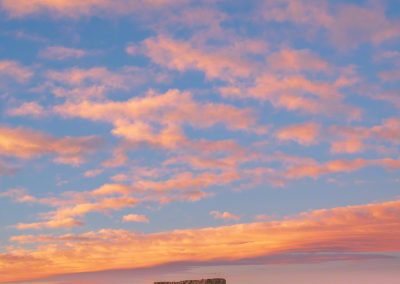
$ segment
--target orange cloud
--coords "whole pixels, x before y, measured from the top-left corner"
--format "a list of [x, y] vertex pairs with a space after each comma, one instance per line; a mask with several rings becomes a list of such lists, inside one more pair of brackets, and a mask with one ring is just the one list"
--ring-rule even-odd
[[71, 191], [63, 192], [59, 197], [45, 197], [39, 198], [28, 194], [26, 190], [21, 188], [16, 188], [0, 193], [0, 197], [8, 197], [19, 203], [24, 203], [41, 204], [56, 208], [52, 211], [38, 214], [43, 221], [30, 223], [20, 223], [14, 226], [20, 230], [31, 229], [66, 228], [80, 226], [84, 223], [76, 219], [84, 216], [89, 213], [96, 212], [105, 213], [109, 211], [117, 211], [128, 207], [132, 207], [143, 201], [132, 196], [133, 191], [133, 187], [120, 184], [105, 184], [90, 191], [85, 191], [75, 192]]
[[196, 175], [191, 172], [182, 172], [165, 180], [159, 181], [145, 180], [145, 179], [138, 181], [135, 186], [139, 189], [147, 191], [154, 191], [159, 192], [163, 194], [167, 191], [177, 190], [196, 189], [203, 189], [208, 187], [212, 185], [217, 185], [228, 184], [240, 178], [240, 176], [235, 172], [230, 172], [214, 173], [206, 172]]
[[71, 48], [62, 46], [50, 46], [44, 49], [45, 50], [40, 51], [39, 56], [48, 59], [59, 60], [63, 60], [71, 58], [81, 58], [87, 55], [88, 53], [84, 50], [75, 48]]
[[[24, 230], [28, 229], [33, 230], [55, 228], [69, 228], [82, 225], [84, 223], [74, 218], [80, 217], [92, 212], [105, 212], [113, 210], [120, 210], [127, 207], [134, 207], [139, 201], [138, 199], [126, 196], [123, 197], [104, 198], [91, 202], [82, 202], [76, 201], [76, 203], [72, 205], [68, 205], [62, 204], [62, 201], [56, 200], [47, 202], [54, 206], [60, 206], [54, 211], [48, 212], [42, 215], [45, 221], [30, 223], [20, 223], [15, 226], [17, 229]], [[41, 200], [36, 200], [35, 202], [44, 202]]]
[[286, 141], [291, 140], [303, 145], [310, 145], [315, 144], [318, 138], [319, 134], [320, 125], [315, 123], [310, 122], [308, 123], [298, 124], [285, 127], [279, 130], [276, 135], [279, 140]]
[[229, 212], [211, 211], [210, 214], [212, 216], [216, 219], [230, 220], [234, 220], [236, 221], [240, 220], [240, 216]]
[[[400, 247], [398, 236], [400, 232], [400, 201], [388, 202], [320, 210], [303, 213], [296, 217], [273, 221], [208, 228], [179, 230], [149, 234], [135, 233], [123, 230], [104, 229], [75, 235], [71, 234], [58, 236], [46, 235], [15, 236], [11, 240], [22, 245], [27, 244], [27, 248], [19, 246], [9, 246], [7, 251], [0, 254], [0, 281], [5, 282], [20, 280], [27, 280], [51, 275], [125, 268], [148, 267], [172, 262], [187, 261], [206, 262], [216, 260], [237, 260], [281, 253], [312, 252], [379, 252], [398, 251]], [[13, 259], [12, 266], [9, 259]]]
[[122, 220], [125, 222], [137, 222], [148, 223], [149, 221], [148, 217], [144, 215], [134, 214], [123, 215]]
[[129, 193], [131, 190], [131, 188], [129, 186], [121, 184], [105, 184], [92, 191], [91, 194], [95, 196], [109, 195], [116, 194], [120, 194], [124, 195]]
[[25, 159], [33, 158], [39, 156], [49, 154], [55, 155], [55, 161], [57, 162], [71, 164], [81, 164], [84, 160], [84, 156], [97, 150], [99, 146], [99, 138], [93, 136], [79, 137], [72, 137], [56, 138], [44, 133], [24, 128], [13, 128], [2, 126], [0, 126], [0, 155]]
[[98, 200], [100, 201], [92, 202], [80, 203], [70, 206], [66, 207], [62, 207], [53, 212], [48, 213], [47, 215], [56, 220], [85, 215], [90, 212], [113, 210], [118, 210], [127, 207], [131, 207], [135, 205], [139, 202], [136, 198], [128, 197], [116, 197], [114, 198], [105, 198]]
[[63, 219], [58, 219], [41, 222], [29, 223], [20, 223], [14, 226], [16, 228], [20, 230], [34, 230], [46, 228], [53, 228], [51, 229], [58, 228], [70, 228], [83, 225], [82, 224], [82, 223], [72, 218], [67, 218]]

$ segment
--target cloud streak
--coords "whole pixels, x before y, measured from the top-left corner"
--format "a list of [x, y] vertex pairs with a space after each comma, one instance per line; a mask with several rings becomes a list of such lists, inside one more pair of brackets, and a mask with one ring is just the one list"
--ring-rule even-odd
[[76, 165], [83, 163], [84, 158], [87, 154], [92, 153], [97, 149], [100, 141], [98, 137], [93, 136], [79, 137], [71, 137], [57, 138], [41, 132], [25, 128], [13, 128], [5, 126], [0, 126], [0, 156], [13, 157], [21, 159], [29, 159], [49, 154], [55, 156], [54, 160], [59, 163], [62, 163]]
[[[320, 210], [303, 213], [296, 217], [283, 220], [209, 228], [181, 230], [150, 234], [138, 234], [123, 230], [115, 230], [107, 229], [74, 235], [24, 235], [12, 237], [13, 241], [22, 244], [37, 244], [36, 248], [26, 249], [16, 247], [1, 255], [1, 281], [25, 280], [59, 274], [111, 269], [148, 267], [168, 263], [172, 260], [177, 261], [200, 261], [205, 263], [220, 260], [236, 260], [273, 255], [278, 253], [321, 252], [345, 252], [349, 253], [360, 252], [386, 252], [400, 249], [398, 244], [400, 203], [396, 201]], [[11, 258], [15, 260], [11, 262], [6, 260]]]

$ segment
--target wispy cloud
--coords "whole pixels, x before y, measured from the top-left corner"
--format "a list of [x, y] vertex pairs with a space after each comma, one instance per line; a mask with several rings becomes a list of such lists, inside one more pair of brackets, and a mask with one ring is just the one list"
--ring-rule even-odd
[[49, 46], [39, 52], [39, 56], [47, 59], [60, 60], [64, 60], [72, 58], [81, 58], [89, 54], [88, 53], [88, 52], [82, 49], [68, 47], [60, 46]]

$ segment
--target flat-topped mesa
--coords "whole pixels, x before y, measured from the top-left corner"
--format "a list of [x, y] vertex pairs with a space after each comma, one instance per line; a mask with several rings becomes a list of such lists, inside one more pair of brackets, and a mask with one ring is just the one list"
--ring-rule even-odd
[[188, 280], [176, 282], [154, 282], [154, 284], [226, 284], [226, 280], [221, 278], [217, 278], [215, 279], [211, 279], [193, 280]]

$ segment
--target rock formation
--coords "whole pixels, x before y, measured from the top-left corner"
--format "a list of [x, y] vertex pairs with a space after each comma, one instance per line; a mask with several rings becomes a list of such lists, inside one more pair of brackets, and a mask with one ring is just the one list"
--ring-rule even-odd
[[176, 282], [154, 282], [154, 284], [226, 284], [226, 280], [225, 279], [217, 278], [215, 279], [211, 279], [193, 280], [188, 280]]

